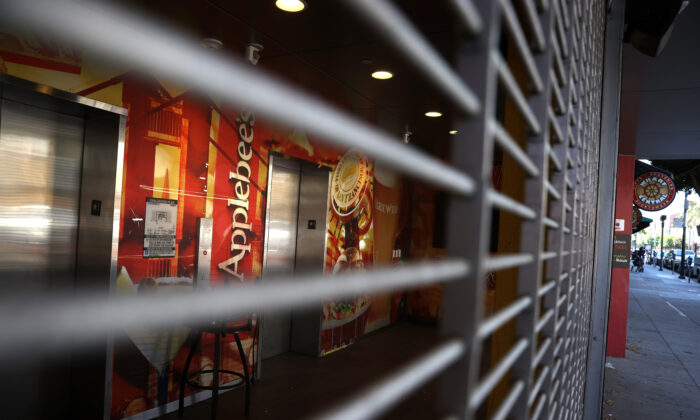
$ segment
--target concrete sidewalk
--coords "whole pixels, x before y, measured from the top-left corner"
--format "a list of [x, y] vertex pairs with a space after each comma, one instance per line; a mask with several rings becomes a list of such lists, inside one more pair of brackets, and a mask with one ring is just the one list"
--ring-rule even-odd
[[700, 419], [700, 327], [700, 286], [696, 279], [680, 280], [677, 274], [666, 269], [662, 272], [651, 266], [645, 265], [645, 273], [630, 273], [630, 290], [626, 358], [607, 357], [606, 361], [603, 408], [603, 418], [608, 420], [647, 419]]

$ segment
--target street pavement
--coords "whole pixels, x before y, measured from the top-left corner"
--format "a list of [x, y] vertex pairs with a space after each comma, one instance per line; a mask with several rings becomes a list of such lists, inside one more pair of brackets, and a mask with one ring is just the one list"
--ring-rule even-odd
[[665, 268], [663, 272], [646, 264], [643, 273], [630, 272], [630, 289], [626, 352], [626, 358], [607, 357], [606, 362], [602, 418], [607, 420], [648, 419], [658, 420], [673, 419], [700, 419], [700, 286], [697, 279], [679, 280], [678, 275]]

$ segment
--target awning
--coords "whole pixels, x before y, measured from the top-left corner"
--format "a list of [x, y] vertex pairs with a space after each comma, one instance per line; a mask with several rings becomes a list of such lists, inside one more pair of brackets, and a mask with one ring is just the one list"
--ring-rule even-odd
[[643, 230], [649, 226], [653, 221], [652, 219], [644, 217], [643, 216], [640, 222], [637, 226], [632, 228], [632, 233], [636, 233]]

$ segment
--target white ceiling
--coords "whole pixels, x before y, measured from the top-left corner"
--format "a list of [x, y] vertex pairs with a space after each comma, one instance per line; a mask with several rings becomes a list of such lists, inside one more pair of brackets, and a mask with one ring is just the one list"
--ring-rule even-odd
[[666, 47], [658, 57], [654, 58], [643, 55], [628, 44], [624, 44], [623, 55], [622, 102], [622, 114], [621, 136], [636, 136], [636, 157], [648, 159], [700, 159], [700, 1], [693, 1], [681, 14], [677, 19], [675, 27]]

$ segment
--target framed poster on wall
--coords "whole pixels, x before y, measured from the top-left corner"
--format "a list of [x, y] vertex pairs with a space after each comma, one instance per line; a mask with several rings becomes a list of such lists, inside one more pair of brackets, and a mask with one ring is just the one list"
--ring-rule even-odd
[[146, 208], [144, 228], [144, 237], [143, 258], [175, 257], [178, 200], [146, 197]]

